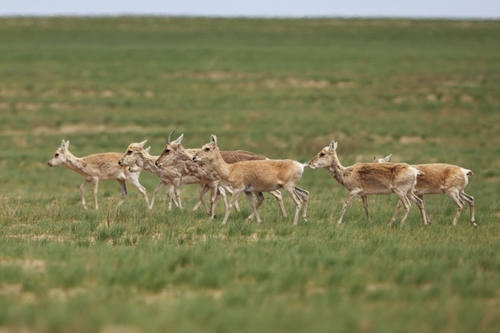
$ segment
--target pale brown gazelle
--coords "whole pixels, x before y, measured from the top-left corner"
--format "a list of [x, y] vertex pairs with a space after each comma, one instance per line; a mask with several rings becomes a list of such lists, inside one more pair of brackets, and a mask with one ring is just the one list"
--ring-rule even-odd
[[[460, 216], [464, 206], [463, 200], [469, 204], [470, 212], [470, 222], [472, 226], [477, 227], [474, 215], [474, 198], [463, 191], [468, 183], [468, 177], [473, 175], [472, 171], [455, 165], [440, 163], [432, 163], [430, 164], [417, 164], [412, 166], [425, 174], [418, 177], [414, 192], [424, 203], [425, 207], [424, 195], [433, 194], [446, 194], [455, 202], [458, 208], [452, 223], [455, 227]], [[389, 155], [381, 159], [374, 157], [374, 163], [387, 163], [392, 155]], [[398, 202], [395, 215], [402, 204]], [[429, 224], [430, 220], [426, 209], [426, 215]]]
[[[202, 191], [204, 186], [199, 179], [193, 176], [184, 175], [182, 165], [173, 165], [165, 167], [158, 167], [155, 163], [159, 156], [154, 156], [150, 155], [148, 149], [143, 148], [147, 140], [142, 141], [144, 142], [130, 144], [125, 153], [118, 162], [122, 166], [127, 166], [131, 170], [137, 170], [137, 169], [149, 171], [159, 177], [160, 182], [154, 191], [148, 210], [152, 210], [157, 195], [164, 186], [168, 185], [167, 196], [169, 197], [168, 210], [172, 209], [172, 202], [181, 209], [183, 209], [180, 194], [180, 186], [183, 185], [195, 184], [199, 186], [199, 190]], [[198, 202], [192, 210], [196, 210], [202, 203], [207, 213], [211, 212], [201, 196]], [[219, 192], [223, 197], [226, 204], [225, 192], [223, 188], [219, 188]]]
[[217, 137], [212, 134], [210, 142], [204, 145], [198, 152], [193, 155], [193, 161], [199, 164], [204, 164], [208, 167], [217, 172], [221, 179], [232, 187], [233, 193], [222, 223], [226, 224], [232, 207], [241, 192], [245, 192], [252, 208], [253, 213], [249, 217], [249, 219], [255, 216], [258, 223], [262, 222], [257, 210], [261, 202], [256, 206], [253, 200], [252, 192], [271, 192], [276, 190], [282, 188], [288, 193], [295, 203], [296, 207], [294, 219], [294, 224], [297, 224], [303, 200], [304, 204], [302, 218], [307, 223], [307, 208], [309, 192], [296, 186], [296, 183], [301, 179], [305, 165], [293, 160], [264, 160], [242, 161], [232, 164], [226, 163], [221, 154], [217, 145]]
[[[413, 192], [414, 187], [417, 181], [417, 176], [422, 173], [415, 168], [407, 164], [401, 163], [390, 164], [358, 163], [348, 167], [342, 166], [337, 156], [336, 151], [338, 143], [332, 140], [329, 146], [322, 149], [314, 158], [309, 161], [308, 165], [311, 169], [322, 168], [326, 169], [334, 179], [349, 190], [349, 194], [345, 201], [337, 224], [341, 224], [345, 212], [352, 199], [357, 195], [361, 196], [364, 208], [368, 221], [371, 221], [368, 209], [367, 195], [388, 195], [394, 193], [397, 195], [404, 206], [405, 212], [401, 220], [402, 226], [407, 217], [411, 205], [410, 200], [417, 204], [420, 210], [424, 225], [428, 225], [423, 203]], [[389, 227], [394, 221], [395, 217], [388, 223]]]
[[69, 145], [69, 141], [62, 140], [61, 146], [56, 151], [53, 157], [47, 162], [50, 167], [62, 165], [82, 175], [86, 179], [80, 187], [82, 205], [86, 210], [87, 208], [84, 196], [84, 189], [89, 184], [93, 184], [93, 194], [95, 205], [95, 209], [99, 209], [97, 196], [98, 188], [98, 184], [100, 180], [116, 180], [119, 184], [122, 191], [121, 198], [116, 207], [117, 208], [121, 206], [127, 196], [126, 181], [139, 190], [147, 204], [149, 203], [145, 188], [139, 182], [139, 178], [140, 172], [130, 172], [128, 168], [119, 166], [118, 161], [123, 154], [113, 152], [94, 154], [79, 158], [74, 156], [68, 149]]

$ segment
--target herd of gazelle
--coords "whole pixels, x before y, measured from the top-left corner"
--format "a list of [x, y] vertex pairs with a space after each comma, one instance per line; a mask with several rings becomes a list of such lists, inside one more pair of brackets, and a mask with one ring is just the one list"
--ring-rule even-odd
[[[373, 163], [357, 163], [348, 167], [342, 166], [336, 153], [338, 143], [333, 141], [306, 164], [291, 160], [273, 160], [261, 155], [245, 151], [219, 151], [216, 135], [211, 135], [210, 142], [199, 149], [184, 149], [181, 144], [183, 135], [171, 142], [173, 130], [169, 135], [167, 142], [160, 156], [149, 155], [149, 148], [144, 148], [146, 141], [130, 144], [125, 153], [108, 153], [94, 154], [81, 158], [75, 157], [68, 149], [69, 141], [63, 141], [48, 164], [52, 167], [62, 165], [82, 175], [86, 179], [80, 187], [82, 206], [87, 209], [84, 197], [84, 189], [88, 184], [92, 183], [95, 208], [98, 209], [97, 193], [99, 180], [117, 180], [122, 190], [122, 195], [117, 208], [123, 203], [127, 194], [126, 181], [137, 188], [145, 200], [149, 210], [153, 208], [156, 196], [163, 187], [168, 185], [169, 211], [173, 203], [181, 209], [180, 185], [197, 184], [199, 188], [199, 196], [194, 211], [202, 204], [211, 218], [215, 217], [214, 209], [218, 199], [222, 196], [226, 209], [222, 224], [225, 224], [233, 207], [239, 210], [237, 200], [240, 193], [245, 192], [253, 212], [248, 216], [249, 221], [254, 217], [261, 222], [258, 210], [264, 199], [263, 192], [268, 192], [275, 197], [279, 204], [282, 215], [287, 216], [279, 189], [285, 190], [296, 204], [294, 224], [298, 223], [299, 216], [302, 208], [302, 219], [307, 223], [307, 209], [309, 198], [309, 192], [296, 186], [303, 173], [305, 167], [326, 169], [334, 179], [348, 190], [349, 194], [344, 203], [337, 223], [341, 224], [346, 210], [353, 198], [360, 195], [368, 221], [370, 221], [367, 196], [395, 194], [400, 198], [389, 226], [394, 223], [401, 205], [405, 208], [401, 224], [406, 220], [412, 201], [419, 207], [424, 225], [430, 224], [423, 196], [429, 194], [446, 194], [459, 206], [452, 223], [456, 225], [466, 201], [470, 208], [470, 223], [476, 228], [474, 213], [474, 198], [463, 191], [473, 171], [453, 165], [437, 163], [431, 164], [409, 165], [405, 163], [388, 163], [390, 155], [382, 159], [374, 158]], [[145, 188], [139, 182], [139, 176], [143, 169], [158, 176], [160, 181], [149, 203]], [[210, 209], [206, 204], [203, 197], [210, 190]], [[233, 195], [228, 203], [225, 196], [226, 190]], [[253, 194], [257, 201], [255, 204]]]

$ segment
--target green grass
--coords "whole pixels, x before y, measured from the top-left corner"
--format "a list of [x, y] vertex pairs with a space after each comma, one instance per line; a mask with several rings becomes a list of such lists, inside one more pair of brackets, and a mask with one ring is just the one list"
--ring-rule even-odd
[[[0, 18], [0, 205], [0, 331], [83, 332], [283, 332], [495, 332], [500, 324], [499, 194], [500, 182], [500, 43], [500, 21], [292, 19], [219, 19], [143, 17], [94, 18]], [[245, 149], [274, 158], [293, 158], [305, 163], [333, 139], [339, 142], [338, 155], [344, 166], [393, 153], [391, 161], [414, 163], [441, 162], [459, 165], [474, 171], [466, 192], [475, 197], [477, 228], [471, 228], [466, 207], [456, 227], [450, 226], [457, 207], [445, 195], [425, 198], [433, 225], [424, 227], [414, 204], [404, 226], [386, 227], [398, 202], [396, 197], [369, 197], [372, 224], [367, 222], [359, 197], [349, 206], [341, 226], [334, 225], [347, 192], [324, 171], [307, 169], [298, 185], [310, 191], [309, 224], [292, 225], [294, 205], [283, 191], [289, 217], [282, 218], [274, 199], [268, 196], [261, 209], [262, 224], [244, 221], [250, 210], [243, 195], [240, 199], [241, 212], [232, 212], [227, 225], [221, 225], [223, 206], [218, 204], [216, 221], [210, 221], [202, 210], [191, 212], [197, 196], [195, 187], [182, 188], [184, 211], [166, 209], [166, 197], [162, 192], [152, 212], [147, 213], [141, 195], [129, 185], [129, 196], [117, 213], [114, 209], [121, 193], [116, 182], [100, 182], [99, 195], [100, 210], [95, 212], [87, 189], [88, 212], [81, 207], [78, 188], [84, 179], [66, 168], [49, 168], [46, 163], [62, 140], [70, 140], [70, 150], [77, 156], [106, 151], [124, 151], [130, 143], [147, 139], [153, 154], [159, 155], [169, 132], [177, 126], [185, 147], [201, 147], [214, 132], [222, 150]], [[150, 197], [159, 180], [144, 171], [140, 178]]]

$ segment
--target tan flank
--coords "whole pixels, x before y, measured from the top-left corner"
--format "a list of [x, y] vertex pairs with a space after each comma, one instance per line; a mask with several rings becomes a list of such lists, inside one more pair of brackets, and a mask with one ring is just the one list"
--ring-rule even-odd
[[[369, 195], [388, 195], [394, 193], [397, 195], [404, 206], [405, 212], [401, 220], [401, 225], [403, 225], [409, 211], [411, 205], [410, 200], [416, 203], [421, 212], [423, 223], [427, 225], [426, 217], [423, 204], [421, 200], [412, 193], [417, 180], [417, 175], [421, 172], [407, 164], [400, 163], [392, 164], [358, 163], [348, 167], [342, 166], [336, 154], [337, 142], [332, 141], [329, 146], [322, 149], [319, 154], [309, 161], [308, 166], [313, 169], [320, 168], [324, 168], [330, 173], [332, 177], [349, 190], [349, 194], [344, 203], [340, 217], [337, 223], [341, 224], [345, 212], [352, 199], [357, 195], [361, 196], [364, 208], [368, 221], [370, 220], [367, 197]], [[393, 224], [396, 214], [395, 214], [389, 225]]]
[[95, 205], [95, 209], [98, 209], [98, 202], [97, 198], [98, 184], [100, 180], [117, 180], [122, 191], [122, 196], [116, 208], [120, 207], [127, 195], [126, 181], [139, 190], [147, 204], [149, 205], [146, 189], [139, 183], [139, 178], [140, 172], [132, 172], [125, 167], [119, 166], [118, 161], [123, 154], [111, 152], [107, 153], [94, 154], [80, 158], [74, 156], [68, 149], [69, 145], [69, 141], [62, 140], [61, 146], [56, 151], [54, 155], [48, 162], [49, 166], [54, 167], [62, 165], [82, 175], [86, 179], [80, 187], [82, 205], [86, 210], [87, 208], [84, 196], [84, 189], [89, 184], [93, 184], [93, 193]]
[[[171, 142], [171, 136], [175, 130], [170, 133], [167, 143], [162, 153], [156, 162], [157, 166], [181, 165], [184, 166], [185, 174], [199, 178], [207, 184], [205, 188], [207, 192], [213, 185], [213, 181], [217, 182], [218, 186], [227, 189], [232, 195], [232, 189], [230, 185], [222, 181], [219, 175], [211, 167], [201, 163], [195, 163], [192, 161], [193, 155], [200, 149], [184, 149], [181, 144], [183, 138], [183, 134], [176, 140]], [[233, 163], [237, 161], [248, 160], [254, 160], [267, 159], [265, 156], [239, 150], [240, 151], [229, 151], [223, 152], [225, 160]], [[287, 216], [283, 203], [281, 194], [278, 190], [269, 192], [275, 197], [279, 204], [283, 216]], [[215, 201], [213, 197], [213, 191], [211, 191], [211, 217], [214, 218]], [[263, 202], [264, 198], [263, 193], [256, 193], [256, 195], [259, 205]], [[238, 209], [238, 204], [236, 200], [233, 205]], [[254, 216], [253, 211], [249, 217], [250, 220]]]
[[[261, 160], [265, 160], [269, 159], [266, 156], [246, 151], [240, 150], [234, 151], [220, 151], [221, 156], [226, 163], [231, 164], [243, 161]], [[282, 216], [286, 217], [287, 215], [282, 198], [281, 192], [278, 190], [268, 192], [278, 201], [282, 215]], [[254, 192], [257, 200], [257, 205], [260, 206], [263, 202], [265, 198], [261, 192]], [[254, 213], [252, 212], [247, 219], [251, 220], [254, 216]], [[200, 163], [200, 167], [207, 167], [202, 165]], [[237, 201], [235, 201], [235, 206], [237, 205]]]
[[[463, 191], [468, 183], [468, 177], [473, 175], [472, 171], [455, 165], [439, 163], [411, 165], [425, 174], [418, 177], [414, 192], [425, 204], [423, 196], [430, 194], [446, 194], [455, 202], [458, 208], [453, 221], [453, 225], [456, 225], [464, 206], [463, 201], [468, 202], [470, 209], [470, 222], [472, 226], [477, 227], [474, 215], [474, 198]], [[375, 163], [387, 163], [392, 155], [390, 155], [382, 159], [373, 158]], [[402, 204], [398, 203], [397, 210]], [[430, 220], [427, 214], [427, 219], [430, 224]]]
[[226, 163], [221, 154], [217, 146], [217, 137], [211, 134], [211, 141], [194, 154], [193, 159], [197, 164], [204, 164], [219, 175], [221, 179], [232, 187], [233, 191], [233, 195], [227, 209], [222, 224], [226, 223], [231, 209], [241, 192], [245, 192], [252, 208], [253, 213], [249, 218], [256, 216], [258, 223], [262, 222], [257, 211], [261, 203], [260, 201], [255, 205], [253, 199], [252, 193], [271, 192], [276, 190], [282, 188], [289, 194], [296, 204], [296, 209], [294, 219], [294, 224], [297, 224], [302, 202], [304, 199], [304, 205], [302, 217], [306, 221], [307, 206], [309, 194], [308, 192], [295, 186], [297, 182], [301, 177], [304, 169], [304, 165], [296, 161], [290, 160], [264, 160], [242, 161], [232, 164]]

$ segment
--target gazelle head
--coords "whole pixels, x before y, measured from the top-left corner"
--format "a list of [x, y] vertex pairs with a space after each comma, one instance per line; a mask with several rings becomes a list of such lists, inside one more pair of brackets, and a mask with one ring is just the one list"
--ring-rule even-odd
[[145, 151], [143, 147], [147, 141], [148, 140], [145, 140], [139, 143], [134, 143], [130, 144], [125, 153], [120, 159], [117, 163], [121, 166], [126, 166], [131, 167], [136, 165], [139, 157], [138, 154], [139, 154], [143, 151]]
[[216, 135], [212, 134], [211, 133], [210, 142], [204, 145], [198, 152], [194, 154], [192, 160], [197, 163], [202, 163], [206, 161], [211, 161], [214, 159], [215, 153], [219, 150], [217, 146], [217, 139]]
[[308, 162], [307, 166], [311, 168], [311, 169], [322, 168], [326, 168], [332, 165], [332, 162], [337, 159], [336, 150], [338, 143], [333, 140], [332, 140], [329, 146], [324, 148], [313, 158]]
[[175, 129], [168, 135], [167, 143], [164, 148], [161, 154], [156, 161], [155, 164], [158, 167], [170, 166], [176, 163], [176, 153], [179, 149], [183, 150], [181, 143], [183, 138], [183, 134], [178, 138], [175, 141], [171, 142], [171, 137], [175, 130]]
[[52, 158], [48, 161], [48, 165], [51, 167], [55, 167], [60, 165], [66, 162], [68, 158], [68, 152], [69, 141], [62, 140], [61, 146], [56, 150]]
[[378, 158], [375, 156], [374, 155], [373, 163], [387, 163], [390, 159], [392, 155], [392, 154], [389, 155], [383, 158]]

